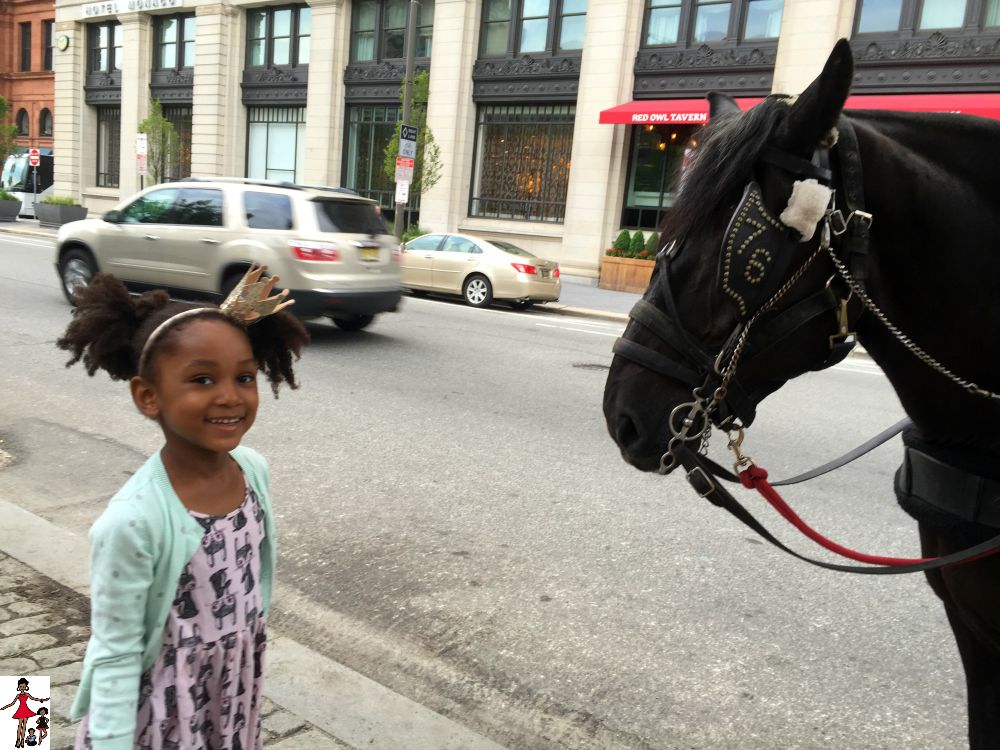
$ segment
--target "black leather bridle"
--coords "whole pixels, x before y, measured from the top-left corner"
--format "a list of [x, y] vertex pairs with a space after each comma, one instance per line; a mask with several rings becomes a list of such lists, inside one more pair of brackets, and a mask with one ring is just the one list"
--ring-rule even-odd
[[[816, 149], [811, 160], [771, 147], [764, 148], [758, 160], [802, 179], [814, 179], [825, 185], [833, 185], [833, 175], [828, 166], [832, 151], [838, 158], [838, 189], [820, 226], [821, 237], [819, 246], [794, 271], [790, 271], [799, 237], [796, 231], [780, 226], [763, 208], [756, 183], [750, 182], [731, 220], [722, 248], [732, 247], [734, 237], [745, 248], [758, 240], [772, 260], [761, 288], [730, 292], [741, 297], [741, 313], [737, 325], [717, 352], [708, 349], [690, 335], [681, 321], [670, 283], [671, 265], [683, 250], [683, 241], [671, 243], [657, 254], [653, 284], [662, 307], [641, 298], [630, 312], [630, 317], [666, 345], [668, 354], [622, 336], [612, 346], [615, 354], [692, 388], [692, 401], [677, 406], [669, 416], [671, 440], [661, 460], [660, 473], [667, 474], [678, 465], [677, 445], [706, 441], [712, 425], [728, 432], [751, 425], [758, 404], [780, 384], [763, 382], [756, 390], [747, 389], [736, 376], [737, 364], [749, 365], [818, 317], [828, 316], [834, 329], [827, 358], [813, 369], [825, 369], [843, 360], [854, 346], [852, 317], [848, 310], [849, 295], [830, 283], [792, 305], [761, 320], [836, 237], [838, 256], [845, 258], [859, 283], [863, 284], [869, 221], [845, 221], [835, 203], [839, 200], [848, 216], [866, 215], [863, 210], [860, 161], [853, 126], [842, 116], [838, 125], [838, 146]], [[753, 238], [736, 225], [749, 212]], [[743, 294], [755, 296], [753, 306], [744, 303]]]

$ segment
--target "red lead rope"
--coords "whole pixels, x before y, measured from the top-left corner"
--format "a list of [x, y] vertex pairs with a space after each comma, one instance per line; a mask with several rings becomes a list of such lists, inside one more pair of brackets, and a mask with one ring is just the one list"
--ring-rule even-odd
[[903, 558], [876, 556], [858, 552], [845, 547], [827, 538], [812, 528], [793, 511], [774, 488], [767, 481], [767, 471], [760, 467], [752, 465], [738, 474], [744, 487], [757, 490], [777, 512], [809, 538], [831, 551], [845, 557], [864, 563], [888, 566], [901, 566], [927, 562], [937, 558]]

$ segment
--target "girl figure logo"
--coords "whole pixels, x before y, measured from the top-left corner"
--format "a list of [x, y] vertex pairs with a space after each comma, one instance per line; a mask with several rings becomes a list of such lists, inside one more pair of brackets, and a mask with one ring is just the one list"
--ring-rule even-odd
[[[72, 352], [71, 364], [81, 360], [91, 375], [101, 368], [114, 379], [128, 381], [134, 407], [160, 427], [164, 444], [118, 491], [91, 529], [91, 636], [71, 717], [81, 720], [74, 748], [100, 750], [170, 748], [181, 750], [259, 750], [262, 746], [257, 712], [239, 727], [220, 720], [245, 683], [259, 707], [262, 681], [255, 671], [260, 644], [266, 643], [266, 615], [270, 602], [275, 559], [274, 530], [267, 463], [259, 453], [240, 444], [258, 416], [258, 372], [268, 380], [276, 397], [280, 384], [298, 387], [292, 365], [309, 338], [301, 322], [282, 309], [290, 303], [285, 292], [270, 296], [278, 277], [261, 280], [264, 268], [252, 268], [220, 307], [172, 302], [162, 289], [133, 298], [117, 278], [101, 273], [76, 293], [74, 317], [57, 346]], [[253, 586], [231, 586], [228, 582], [241, 576], [234, 553], [247, 539], [262, 551], [250, 559]], [[251, 620], [242, 614], [250, 609], [261, 614]]]
[[[29, 680], [25, 676], [16, 680], [16, 693], [14, 699], [5, 706], [0, 707], [0, 711], [4, 711], [18, 704], [12, 718], [18, 721], [16, 740], [14, 744], [14, 748], [22, 748], [26, 746], [36, 746], [38, 742], [34, 727], [28, 728], [28, 720], [37, 716], [36, 712], [28, 705], [30, 700], [41, 703], [49, 701], [49, 697], [41, 698], [35, 697], [29, 693]], [[0, 678], [0, 686], [7, 695], [13, 683], [13, 678]], [[48, 693], [48, 678], [33, 678], [36, 683], [36, 690], [43, 688]], [[40, 708], [39, 711], [47, 713], [47, 708]]]

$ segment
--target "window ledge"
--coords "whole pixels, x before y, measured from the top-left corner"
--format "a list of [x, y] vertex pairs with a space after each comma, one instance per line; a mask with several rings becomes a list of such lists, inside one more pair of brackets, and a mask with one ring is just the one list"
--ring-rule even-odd
[[521, 236], [554, 239], [562, 239], [564, 232], [562, 224], [555, 225], [551, 223], [501, 219], [492, 219], [476, 217], [467, 217], [460, 222], [458, 232], [491, 232], [498, 235]]

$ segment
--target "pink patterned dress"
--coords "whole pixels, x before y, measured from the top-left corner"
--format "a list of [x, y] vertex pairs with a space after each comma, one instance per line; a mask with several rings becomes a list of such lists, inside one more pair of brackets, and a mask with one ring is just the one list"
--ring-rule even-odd
[[[182, 572], [173, 606], [166, 625], [162, 650], [155, 663], [141, 676], [135, 745], [138, 750], [257, 750], [262, 747], [260, 724], [261, 690], [266, 628], [261, 612], [260, 571], [261, 546], [264, 541], [263, 511], [249, 484], [242, 505], [226, 516], [209, 516], [189, 511], [205, 529], [201, 545]], [[74, 749], [91, 748], [87, 717], [79, 728]]]

